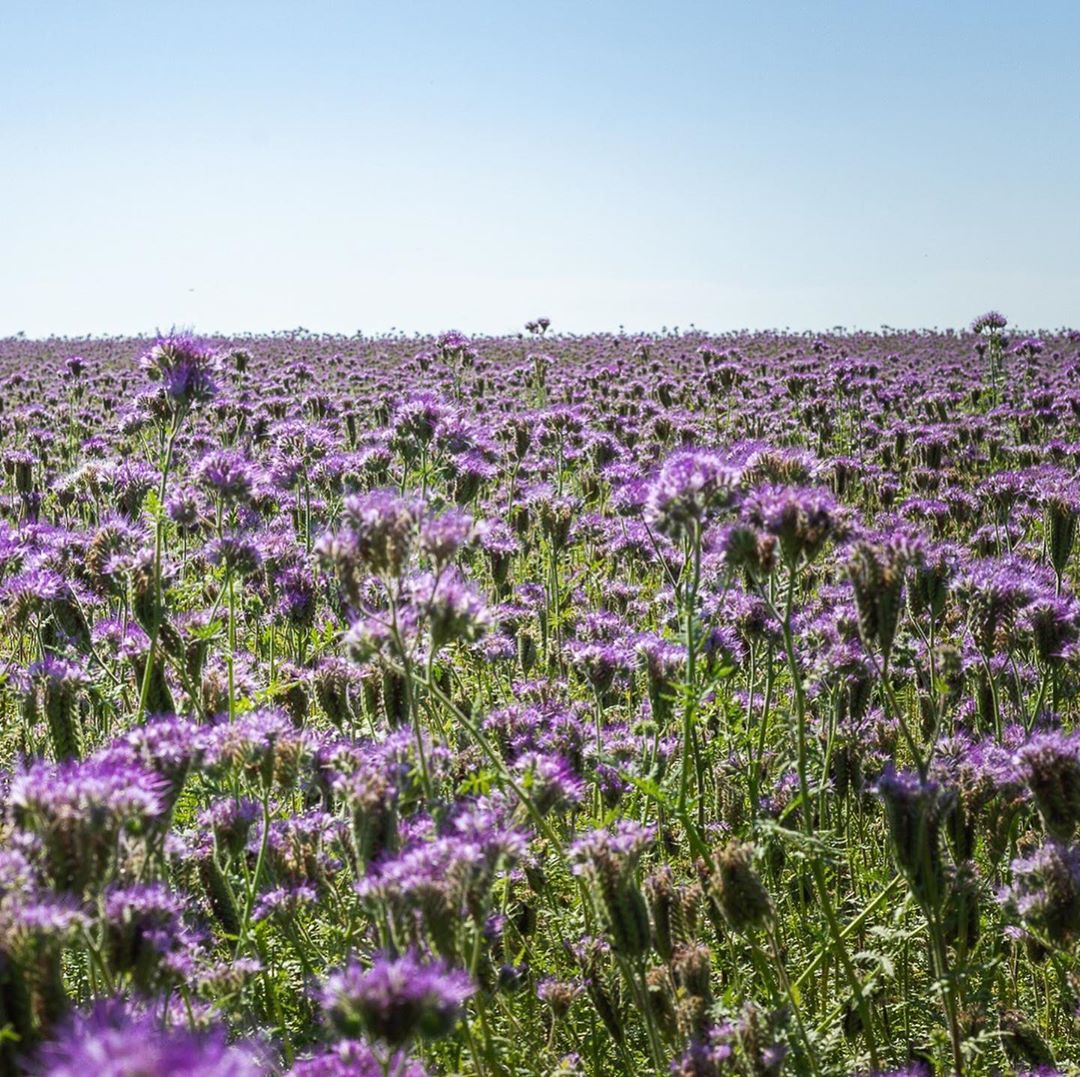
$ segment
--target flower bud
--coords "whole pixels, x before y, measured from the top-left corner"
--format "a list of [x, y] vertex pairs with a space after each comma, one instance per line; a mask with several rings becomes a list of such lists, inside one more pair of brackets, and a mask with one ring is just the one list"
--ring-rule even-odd
[[734, 840], [714, 853], [709, 880], [710, 893], [730, 927], [737, 932], [749, 931], [765, 924], [772, 917], [772, 908], [768, 893], [754, 867], [754, 846]]

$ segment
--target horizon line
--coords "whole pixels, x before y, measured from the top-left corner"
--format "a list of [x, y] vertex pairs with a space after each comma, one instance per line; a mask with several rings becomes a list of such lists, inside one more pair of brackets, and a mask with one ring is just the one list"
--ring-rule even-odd
[[[806, 337], [821, 336], [882, 336], [914, 334], [952, 335], [970, 333], [970, 323], [953, 326], [896, 326], [882, 324], [875, 328], [838, 325], [827, 327], [744, 327], [715, 330], [689, 323], [685, 326], [663, 326], [653, 329], [629, 329], [621, 325], [614, 329], [595, 329], [576, 331], [550, 331], [537, 335], [524, 329], [497, 331], [482, 330], [472, 331], [449, 326], [439, 330], [410, 330], [394, 327], [384, 330], [319, 330], [301, 326], [279, 329], [212, 330], [205, 331], [186, 326], [173, 326], [169, 330], [101, 332], [38, 335], [20, 331], [0, 333], [0, 344], [17, 342], [26, 343], [130, 341], [149, 341], [183, 333], [202, 339], [263, 339], [410, 340], [435, 339], [447, 333], [455, 332], [475, 340], [529, 339], [539, 342], [563, 339], [586, 339], [592, 337], [629, 337], [655, 336], [676, 337], [702, 336], [713, 337], [768, 336]], [[1075, 332], [1075, 326], [1063, 324], [1055, 327], [1006, 326], [1006, 332], [1052, 336]]]

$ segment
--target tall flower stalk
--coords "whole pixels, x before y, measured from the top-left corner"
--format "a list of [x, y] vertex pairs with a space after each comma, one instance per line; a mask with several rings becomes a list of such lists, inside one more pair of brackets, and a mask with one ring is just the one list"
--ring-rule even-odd
[[215, 376], [217, 357], [215, 352], [188, 336], [174, 336], [161, 339], [142, 357], [140, 363], [151, 385], [147, 398], [148, 406], [158, 423], [159, 441], [157, 500], [154, 507], [153, 602], [152, 622], [147, 628], [150, 644], [141, 686], [138, 711], [140, 718], [145, 716], [161, 627], [165, 616], [162, 586], [162, 567], [165, 554], [166, 522], [165, 507], [169, 476], [173, 465], [175, 445], [187, 417], [192, 409], [213, 399], [217, 391]]

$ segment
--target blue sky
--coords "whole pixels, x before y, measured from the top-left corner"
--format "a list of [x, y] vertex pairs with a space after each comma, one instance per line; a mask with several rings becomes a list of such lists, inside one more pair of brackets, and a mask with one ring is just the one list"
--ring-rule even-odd
[[1080, 5], [1070, 2], [824, 3], [497, 2], [128, 2], [0, 0], [0, 334], [146, 332], [181, 324], [204, 332], [281, 329], [515, 332], [526, 319], [546, 313], [558, 330], [797, 327], [959, 326], [994, 305], [1026, 328], [1080, 325]]

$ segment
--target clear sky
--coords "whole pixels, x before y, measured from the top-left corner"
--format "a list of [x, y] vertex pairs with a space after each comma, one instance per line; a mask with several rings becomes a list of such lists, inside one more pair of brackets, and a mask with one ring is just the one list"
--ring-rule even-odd
[[958, 326], [990, 306], [1027, 328], [1080, 324], [1080, 3], [1030, 0], [653, 2], [626, 0], [386, 0], [379, 2], [0, 0], [0, 334], [147, 332], [180, 324], [203, 332], [288, 329], [504, 332], [545, 313], [556, 330], [781, 327]]

